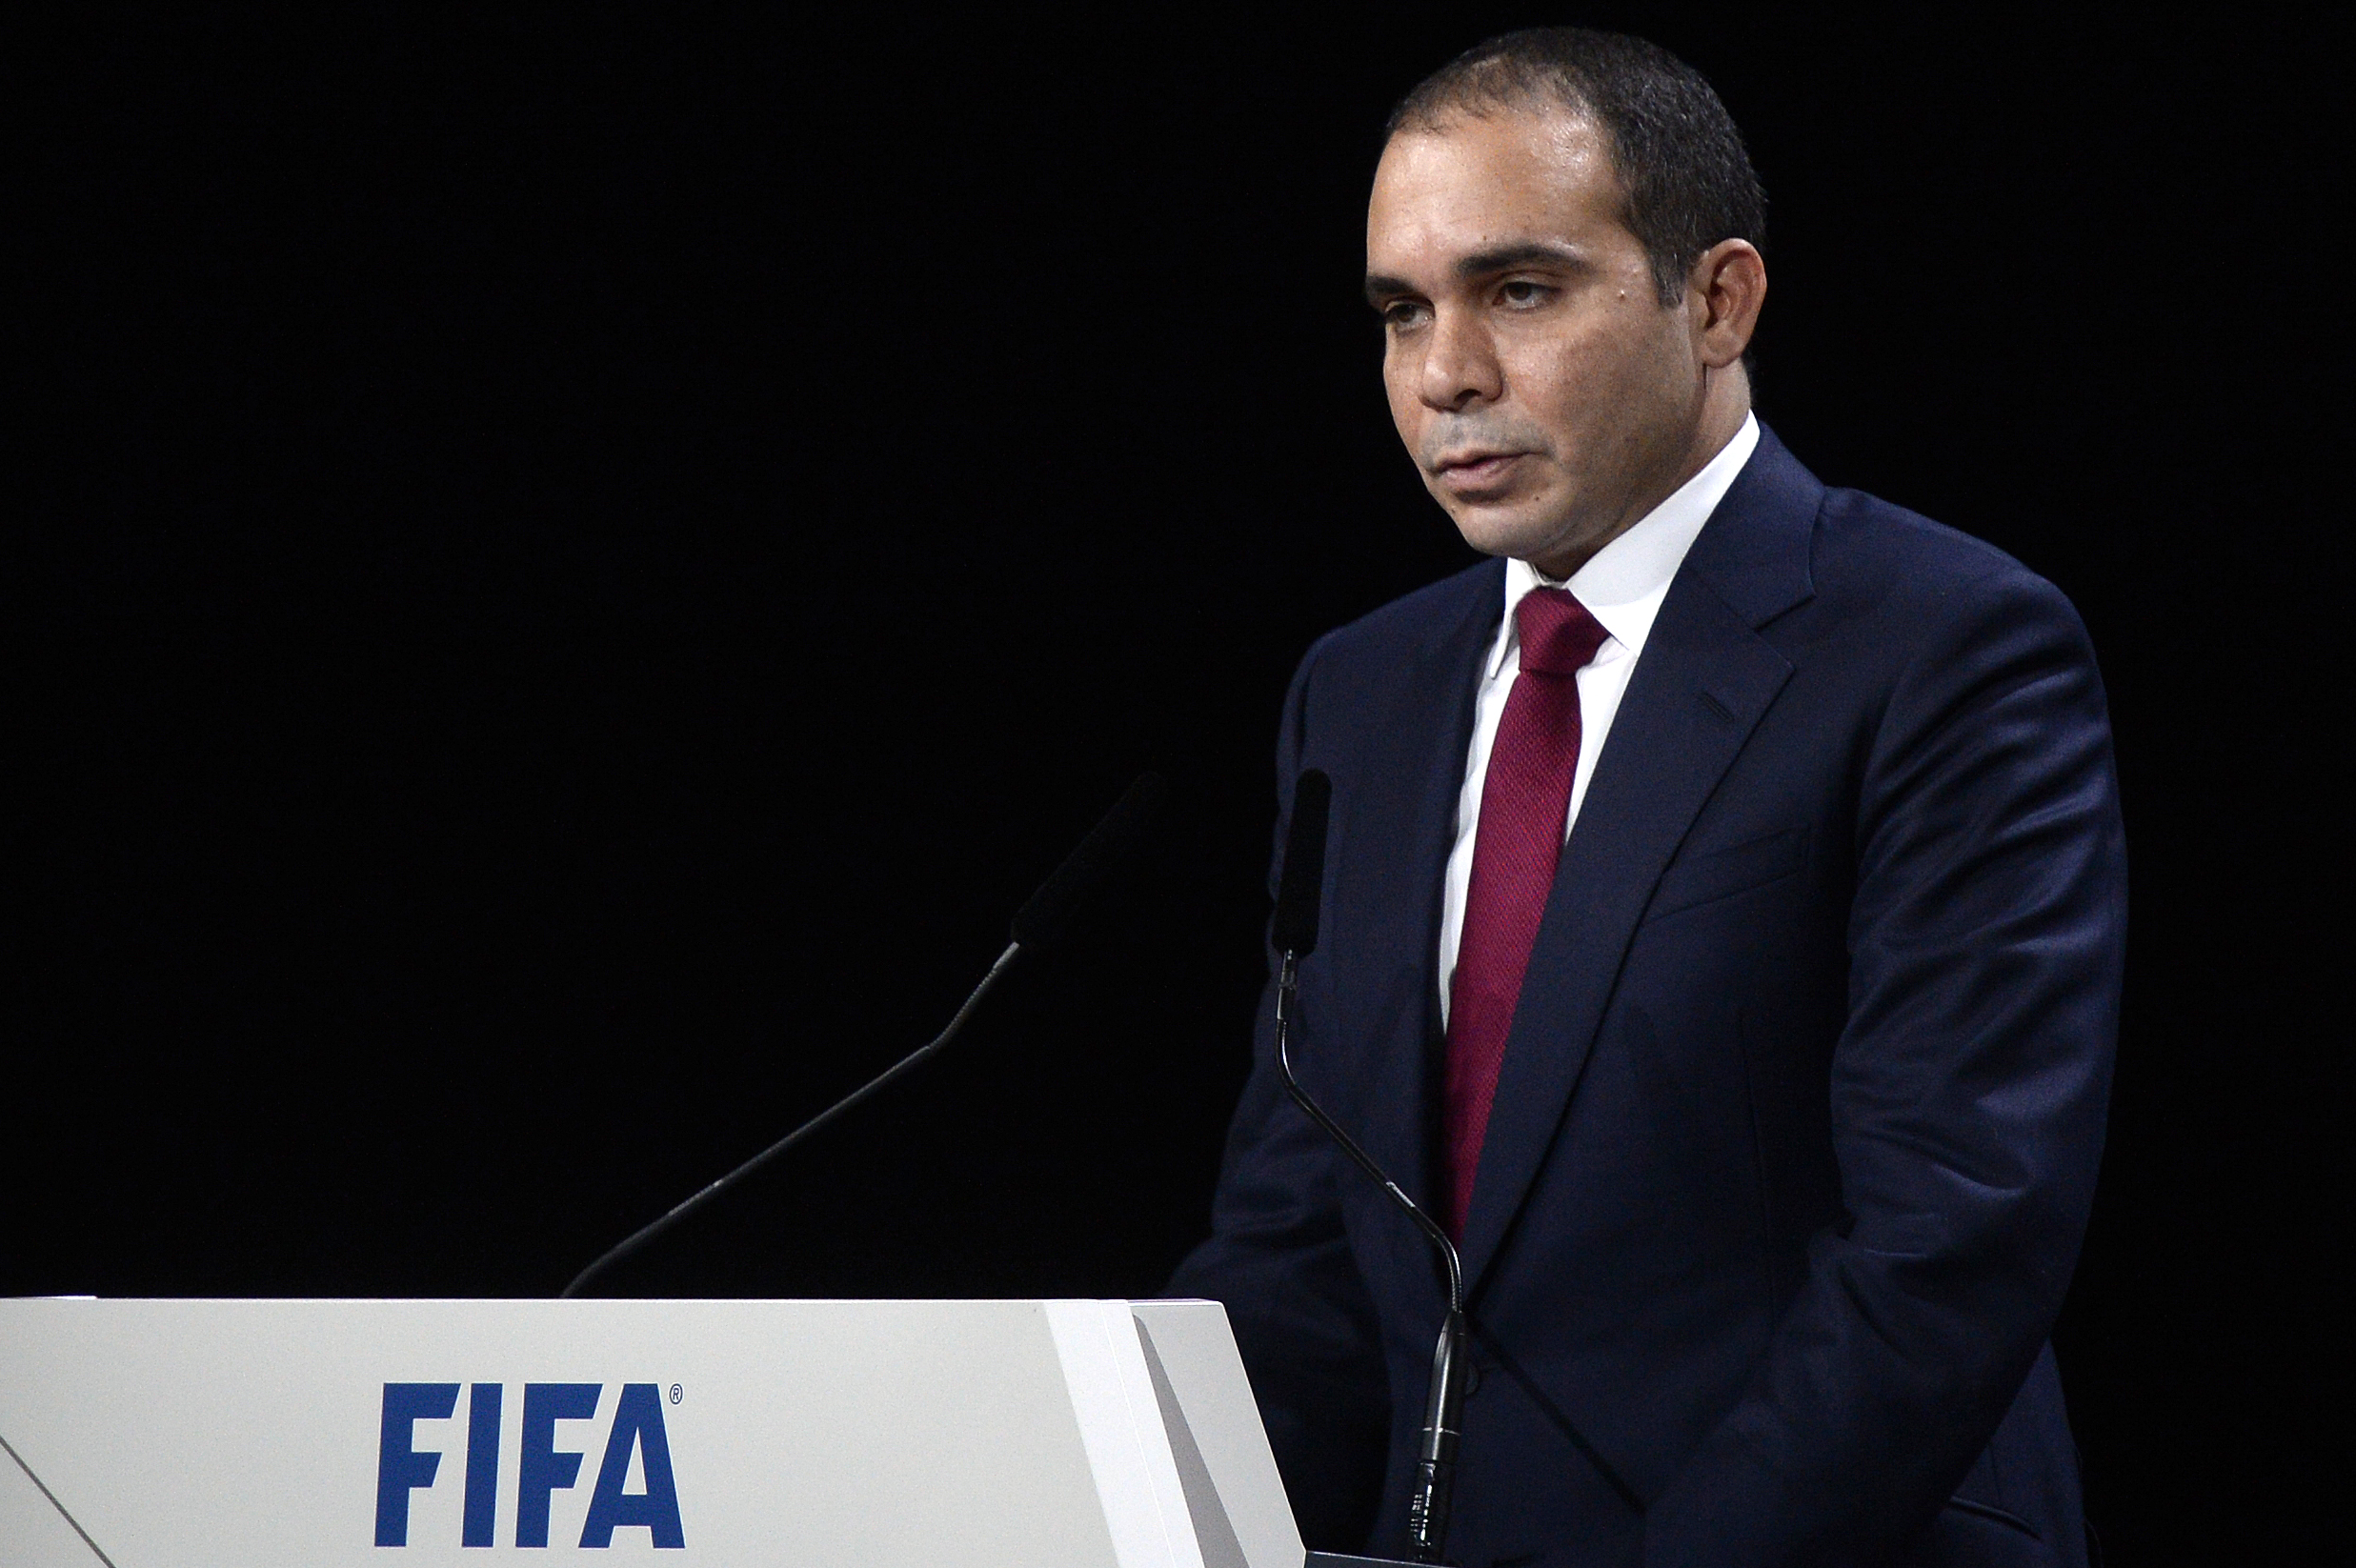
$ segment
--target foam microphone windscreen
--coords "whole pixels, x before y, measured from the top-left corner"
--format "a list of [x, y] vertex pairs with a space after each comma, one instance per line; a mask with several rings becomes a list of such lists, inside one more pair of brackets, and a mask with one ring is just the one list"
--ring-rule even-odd
[[1272, 933], [1277, 951], [1306, 958], [1315, 949], [1319, 938], [1321, 891], [1331, 797], [1331, 781], [1324, 772], [1315, 769], [1304, 772], [1297, 781]]
[[1014, 916], [1011, 938], [1028, 952], [1045, 948], [1060, 938], [1072, 916], [1107, 876], [1131, 854], [1158, 813], [1167, 789], [1159, 775], [1150, 773], [1139, 775], [1109, 812]]

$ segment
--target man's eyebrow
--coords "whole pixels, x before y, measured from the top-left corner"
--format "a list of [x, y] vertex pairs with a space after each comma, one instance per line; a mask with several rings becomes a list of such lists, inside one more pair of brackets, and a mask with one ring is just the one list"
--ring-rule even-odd
[[[1591, 264], [1584, 254], [1573, 247], [1540, 241], [1528, 241], [1483, 250], [1460, 258], [1452, 269], [1460, 279], [1470, 280], [1527, 267], [1543, 266], [1587, 269]], [[1369, 304], [1379, 306], [1387, 298], [1417, 293], [1416, 288], [1406, 280], [1383, 274], [1369, 273], [1364, 281], [1364, 294]]]
[[1527, 241], [1475, 252], [1460, 259], [1454, 269], [1459, 279], [1470, 279], [1532, 266], [1565, 266], [1583, 269], [1590, 265], [1586, 256], [1574, 247], [1542, 241]]

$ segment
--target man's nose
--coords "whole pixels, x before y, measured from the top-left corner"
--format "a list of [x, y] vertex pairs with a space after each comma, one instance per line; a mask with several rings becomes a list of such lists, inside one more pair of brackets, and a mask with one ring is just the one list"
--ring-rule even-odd
[[1443, 310], [1436, 313], [1429, 346], [1423, 363], [1420, 392], [1422, 401], [1435, 410], [1458, 412], [1473, 404], [1497, 400], [1502, 393], [1502, 377], [1490, 336], [1483, 323], [1464, 312]]

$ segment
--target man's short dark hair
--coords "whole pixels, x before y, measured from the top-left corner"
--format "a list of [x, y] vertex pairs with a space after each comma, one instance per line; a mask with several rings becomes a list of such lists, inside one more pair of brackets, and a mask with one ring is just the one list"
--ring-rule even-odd
[[1453, 118], [1551, 107], [1592, 118], [1605, 136], [1624, 195], [1623, 222], [1645, 249], [1661, 304], [1668, 307], [1682, 297], [1688, 271], [1704, 251], [1725, 238], [1742, 238], [1764, 250], [1765, 197], [1736, 125], [1705, 78], [1670, 52], [1643, 39], [1573, 28], [1517, 30], [1478, 45], [1421, 82], [1398, 105], [1385, 127], [1385, 140], [1401, 131], [1438, 130]]

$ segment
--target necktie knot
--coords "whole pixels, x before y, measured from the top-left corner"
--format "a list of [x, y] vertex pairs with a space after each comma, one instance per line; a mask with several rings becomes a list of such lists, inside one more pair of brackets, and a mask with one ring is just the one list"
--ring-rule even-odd
[[1569, 676], [1590, 663], [1609, 633], [1566, 589], [1538, 588], [1524, 594], [1516, 608], [1520, 671]]

